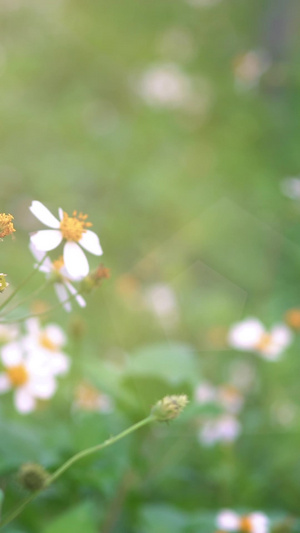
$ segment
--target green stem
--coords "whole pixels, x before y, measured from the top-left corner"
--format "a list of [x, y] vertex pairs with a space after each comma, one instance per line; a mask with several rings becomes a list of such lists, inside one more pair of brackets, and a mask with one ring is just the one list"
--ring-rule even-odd
[[39, 294], [48, 286], [49, 286], [50, 282], [48, 279], [46, 282], [26, 296], [21, 300], [13, 307], [8, 310], [7, 310], [6, 314], [9, 314], [16, 309], [25, 303], [26, 303], [29, 298], [31, 298], [35, 297]]
[[0, 318], [0, 323], [11, 323], [22, 322], [30, 318], [38, 317], [46, 315], [57, 309], [61, 307], [66, 303], [69, 302], [74, 299], [77, 295], [81, 294], [78, 290], [75, 294], [71, 294], [68, 298], [63, 301], [62, 301], [48, 309], [42, 312], [37, 313], [33, 313], [26, 315], [23, 316], [19, 318], [16, 318], [12, 320], [1, 320]]
[[7, 305], [15, 296], [20, 290], [22, 288], [28, 283], [38, 270], [41, 265], [44, 261], [47, 256], [46, 254], [35, 266], [33, 270], [20, 284], [0, 306], [0, 311], [6, 307]]
[[0, 530], [9, 523], [21, 513], [23, 509], [41, 493], [44, 489], [48, 487], [70, 467], [82, 458], [97, 452], [111, 445], [125, 437], [136, 430], [150, 423], [157, 418], [153, 415], [149, 415], [148, 417], [142, 420], [115, 436], [108, 439], [102, 443], [81, 451], [76, 454], [68, 460], [50, 476], [48, 477], [44, 487], [31, 495], [21, 504], [4, 518], [0, 523]]

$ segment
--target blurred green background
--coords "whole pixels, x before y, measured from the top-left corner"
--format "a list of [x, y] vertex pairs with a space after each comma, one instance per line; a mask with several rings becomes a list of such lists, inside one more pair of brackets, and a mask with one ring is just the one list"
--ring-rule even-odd
[[[75, 209], [88, 214], [104, 250], [103, 262], [111, 271], [111, 278], [88, 297], [88, 307], [68, 315], [61, 310], [48, 319], [62, 325], [69, 334], [68, 353], [74, 357], [71, 376], [61, 381], [59, 392], [50, 403], [26, 418], [14, 412], [10, 398], [0, 398], [0, 486], [5, 492], [6, 510], [18, 502], [25, 494], [16, 481], [15, 472], [25, 461], [38, 461], [53, 470], [77, 450], [97, 443], [146, 415], [151, 405], [165, 394], [187, 392], [192, 402], [184, 415], [171, 425], [148, 428], [101, 454], [78, 464], [6, 529], [11, 533], [58, 533], [66, 531], [92, 533], [190, 533], [215, 531], [215, 516], [224, 506], [247, 512], [260, 509], [273, 519], [299, 514], [300, 483], [299, 384], [300, 367], [298, 338], [280, 363], [267, 363], [250, 354], [237, 354], [226, 346], [226, 332], [232, 323], [252, 314], [269, 326], [281, 320], [287, 309], [299, 306], [299, 197], [286, 179], [300, 174], [300, 66], [300, 6], [298, 0], [129, 0], [125, 1], [81, 0], [0, 0], [0, 61], [1, 211], [15, 215], [16, 235], [2, 243], [3, 257], [1, 269], [14, 287], [32, 268], [33, 260], [28, 249], [28, 233], [42, 227], [27, 210], [32, 200], [42, 201], [56, 216], [58, 206], [70, 213]], [[194, 388], [205, 379], [218, 385], [229, 380], [231, 364], [245, 360], [255, 367], [255, 381], [241, 416], [242, 432], [236, 443], [202, 447], [197, 438], [201, 408], [193, 403]], [[115, 407], [111, 414], [77, 412], [72, 409], [74, 387], [84, 378], [111, 397]], [[152, 288], [170, 286], [176, 298], [176, 316], [169, 322], [152, 308]], [[277, 406], [292, 406], [292, 422], [279, 421], [273, 416]], [[50, 290], [43, 297], [55, 305], [55, 297]], [[285, 531], [300, 531], [296, 520]], [[89, 255], [90, 266], [97, 267], [97, 258]], [[158, 78], [167, 71], [167, 83]], [[35, 277], [33, 288], [43, 281]]]

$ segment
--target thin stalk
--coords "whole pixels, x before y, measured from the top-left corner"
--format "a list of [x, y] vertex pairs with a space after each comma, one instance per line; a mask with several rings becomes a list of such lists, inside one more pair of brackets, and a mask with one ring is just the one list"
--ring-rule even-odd
[[38, 313], [33, 313], [11, 320], [1, 320], [0, 318], [0, 323], [11, 323], [22, 322], [30, 318], [44, 316], [61, 307], [66, 303], [69, 302], [74, 299], [77, 295], [81, 294], [79, 290], [77, 292], [71, 295], [66, 299], [60, 302], [46, 310]]
[[38, 270], [39, 266], [43, 263], [47, 255], [45, 255], [35, 266], [33, 270], [14, 290], [10, 295], [0, 306], [0, 313], [7, 305], [23, 287], [28, 283]]
[[48, 280], [35, 290], [30, 293], [21, 300], [13, 307], [6, 311], [7, 314], [9, 314], [16, 309], [28, 301], [29, 298], [31, 298], [35, 297], [39, 294], [44, 291], [46, 287], [50, 285], [50, 284], [49, 280]]
[[125, 437], [131, 433], [157, 419], [154, 415], [149, 415], [148, 417], [142, 420], [115, 436], [108, 439], [102, 443], [81, 451], [76, 454], [68, 460], [50, 476], [47, 479], [43, 488], [33, 493], [15, 509], [4, 518], [0, 523], [0, 529], [1, 529], [8, 524], [21, 513], [24, 508], [40, 494], [43, 490], [47, 488], [70, 467], [79, 460], [87, 456], [97, 452], [111, 445]]

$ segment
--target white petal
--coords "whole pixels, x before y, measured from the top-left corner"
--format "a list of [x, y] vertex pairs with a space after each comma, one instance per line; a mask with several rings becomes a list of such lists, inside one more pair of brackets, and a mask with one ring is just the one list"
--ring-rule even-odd
[[267, 533], [269, 530], [269, 521], [268, 517], [264, 514], [260, 512], [255, 512], [248, 515], [248, 518], [251, 524], [253, 533]]
[[73, 279], [81, 279], [87, 275], [89, 271], [89, 267], [88, 262], [84, 253], [78, 245], [74, 242], [67, 242], [64, 247], [64, 261], [66, 269]]
[[272, 341], [277, 345], [278, 345], [283, 349], [287, 347], [292, 341], [293, 336], [292, 333], [289, 328], [288, 328], [283, 324], [279, 324], [275, 326], [274, 326], [271, 332], [272, 337]]
[[64, 213], [62, 209], [63, 208], [59, 208], [58, 210], [60, 222], [63, 218], [63, 215]]
[[49, 324], [45, 327], [44, 332], [49, 339], [58, 347], [59, 347], [63, 346], [66, 342], [66, 336], [62, 329], [58, 326], [55, 324]]
[[16, 409], [22, 414], [26, 414], [33, 411], [35, 407], [35, 401], [33, 397], [28, 390], [27, 387], [21, 387], [15, 391], [14, 397], [14, 401]]
[[41, 332], [41, 330], [40, 323], [38, 319], [33, 317], [27, 320], [26, 321], [26, 328], [28, 333], [33, 336], [38, 336]]
[[22, 350], [20, 344], [16, 343], [12, 343], [5, 345], [2, 349], [1, 354], [1, 358], [3, 363], [5, 367], [10, 367], [18, 365], [22, 363], [23, 357]]
[[65, 287], [62, 283], [55, 283], [54, 286], [57, 296], [60, 302], [63, 303], [63, 306], [66, 311], [69, 312], [72, 310], [71, 302], [69, 302], [65, 301], [69, 298], [69, 295]]
[[10, 390], [11, 388], [11, 383], [7, 374], [5, 373], [0, 373], [0, 394], [4, 393]]
[[66, 354], [62, 353], [53, 353], [50, 357], [50, 368], [54, 375], [59, 375], [67, 373], [70, 367], [70, 360], [68, 356]]
[[224, 510], [219, 513], [219, 514], [217, 518], [217, 525], [218, 529], [226, 531], [237, 531], [239, 526], [239, 516], [234, 512], [230, 510]]
[[43, 378], [36, 379], [32, 379], [27, 385], [28, 389], [32, 395], [34, 397], [42, 399], [48, 399], [53, 396], [56, 390], [56, 381], [52, 375], [48, 375]]
[[29, 247], [31, 252], [34, 256], [37, 261], [40, 262], [45, 255], [46, 255], [45, 252], [43, 252], [39, 250], [34, 246], [32, 242], [30, 242]]
[[228, 341], [231, 346], [237, 349], [244, 350], [250, 350], [254, 348], [259, 342], [261, 338], [265, 331], [264, 327], [260, 321], [254, 318], [248, 318], [248, 319], [233, 325], [229, 333]]
[[86, 302], [84, 298], [80, 295], [77, 295], [75, 298], [79, 306], [83, 308], [86, 307]]
[[65, 283], [68, 289], [72, 295], [74, 295], [76, 294], [75, 298], [77, 302], [80, 307], [84, 307], [86, 306], [86, 302], [83, 297], [79, 294], [77, 294], [76, 295], [77, 291], [73, 286], [71, 283], [67, 282]]
[[42, 223], [51, 228], [57, 229], [61, 226], [59, 222], [54, 216], [41, 202], [37, 201], [33, 201], [30, 207], [29, 208], [30, 210], [36, 218], [38, 218]]
[[58, 230], [41, 230], [32, 235], [31, 235], [30, 239], [33, 244], [38, 250], [43, 251], [49, 251], [55, 249], [61, 242], [63, 238], [61, 232]]
[[87, 230], [86, 230], [79, 242], [80, 245], [88, 251], [93, 254], [99, 256], [103, 254], [103, 253], [99, 240], [98, 236], [93, 231]]

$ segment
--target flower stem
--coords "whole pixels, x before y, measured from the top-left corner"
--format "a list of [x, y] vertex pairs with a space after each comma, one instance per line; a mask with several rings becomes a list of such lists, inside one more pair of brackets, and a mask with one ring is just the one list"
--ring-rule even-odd
[[39, 495], [42, 491], [48, 487], [70, 467], [79, 460], [87, 456], [97, 452], [113, 444], [140, 428], [157, 419], [154, 415], [149, 415], [149, 416], [128, 428], [117, 435], [108, 439], [102, 443], [81, 451], [76, 454], [68, 460], [50, 476], [47, 479], [43, 488], [33, 493], [15, 509], [5, 517], [0, 523], [0, 529], [1, 529], [8, 524], [21, 513], [24, 508]]
[[38, 313], [31, 313], [18, 318], [6, 320], [1, 320], [0, 318], [0, 323], [11, 323], [22, 322], [28, 319], [36, 317], [44, 316], [61, 307], [66, 303], [72, 301], [77, 295], [81, 294], [79, 290], [77, 292], [71, 295], [66, 299], [60, 302], [46, 310]]
[[33, 270], [16, 288], [10, 295], [0, 306], [0, 311], [2, 311], [21, 289], [28, 283], [38, 270], [41, 265], [44, 261], [46, 257], [46, 254], [35, 266]]
[[46, 289], [50, 284], [49, 280], [46, 281], [46, 282], [26, 296], [21, 300], [19, 300], [17, 304], [13, 307], [7, 310], [5, 314], [9, 314], [16, 309], [28, 301], [29, 298], [31, 298], [35, 297]]

